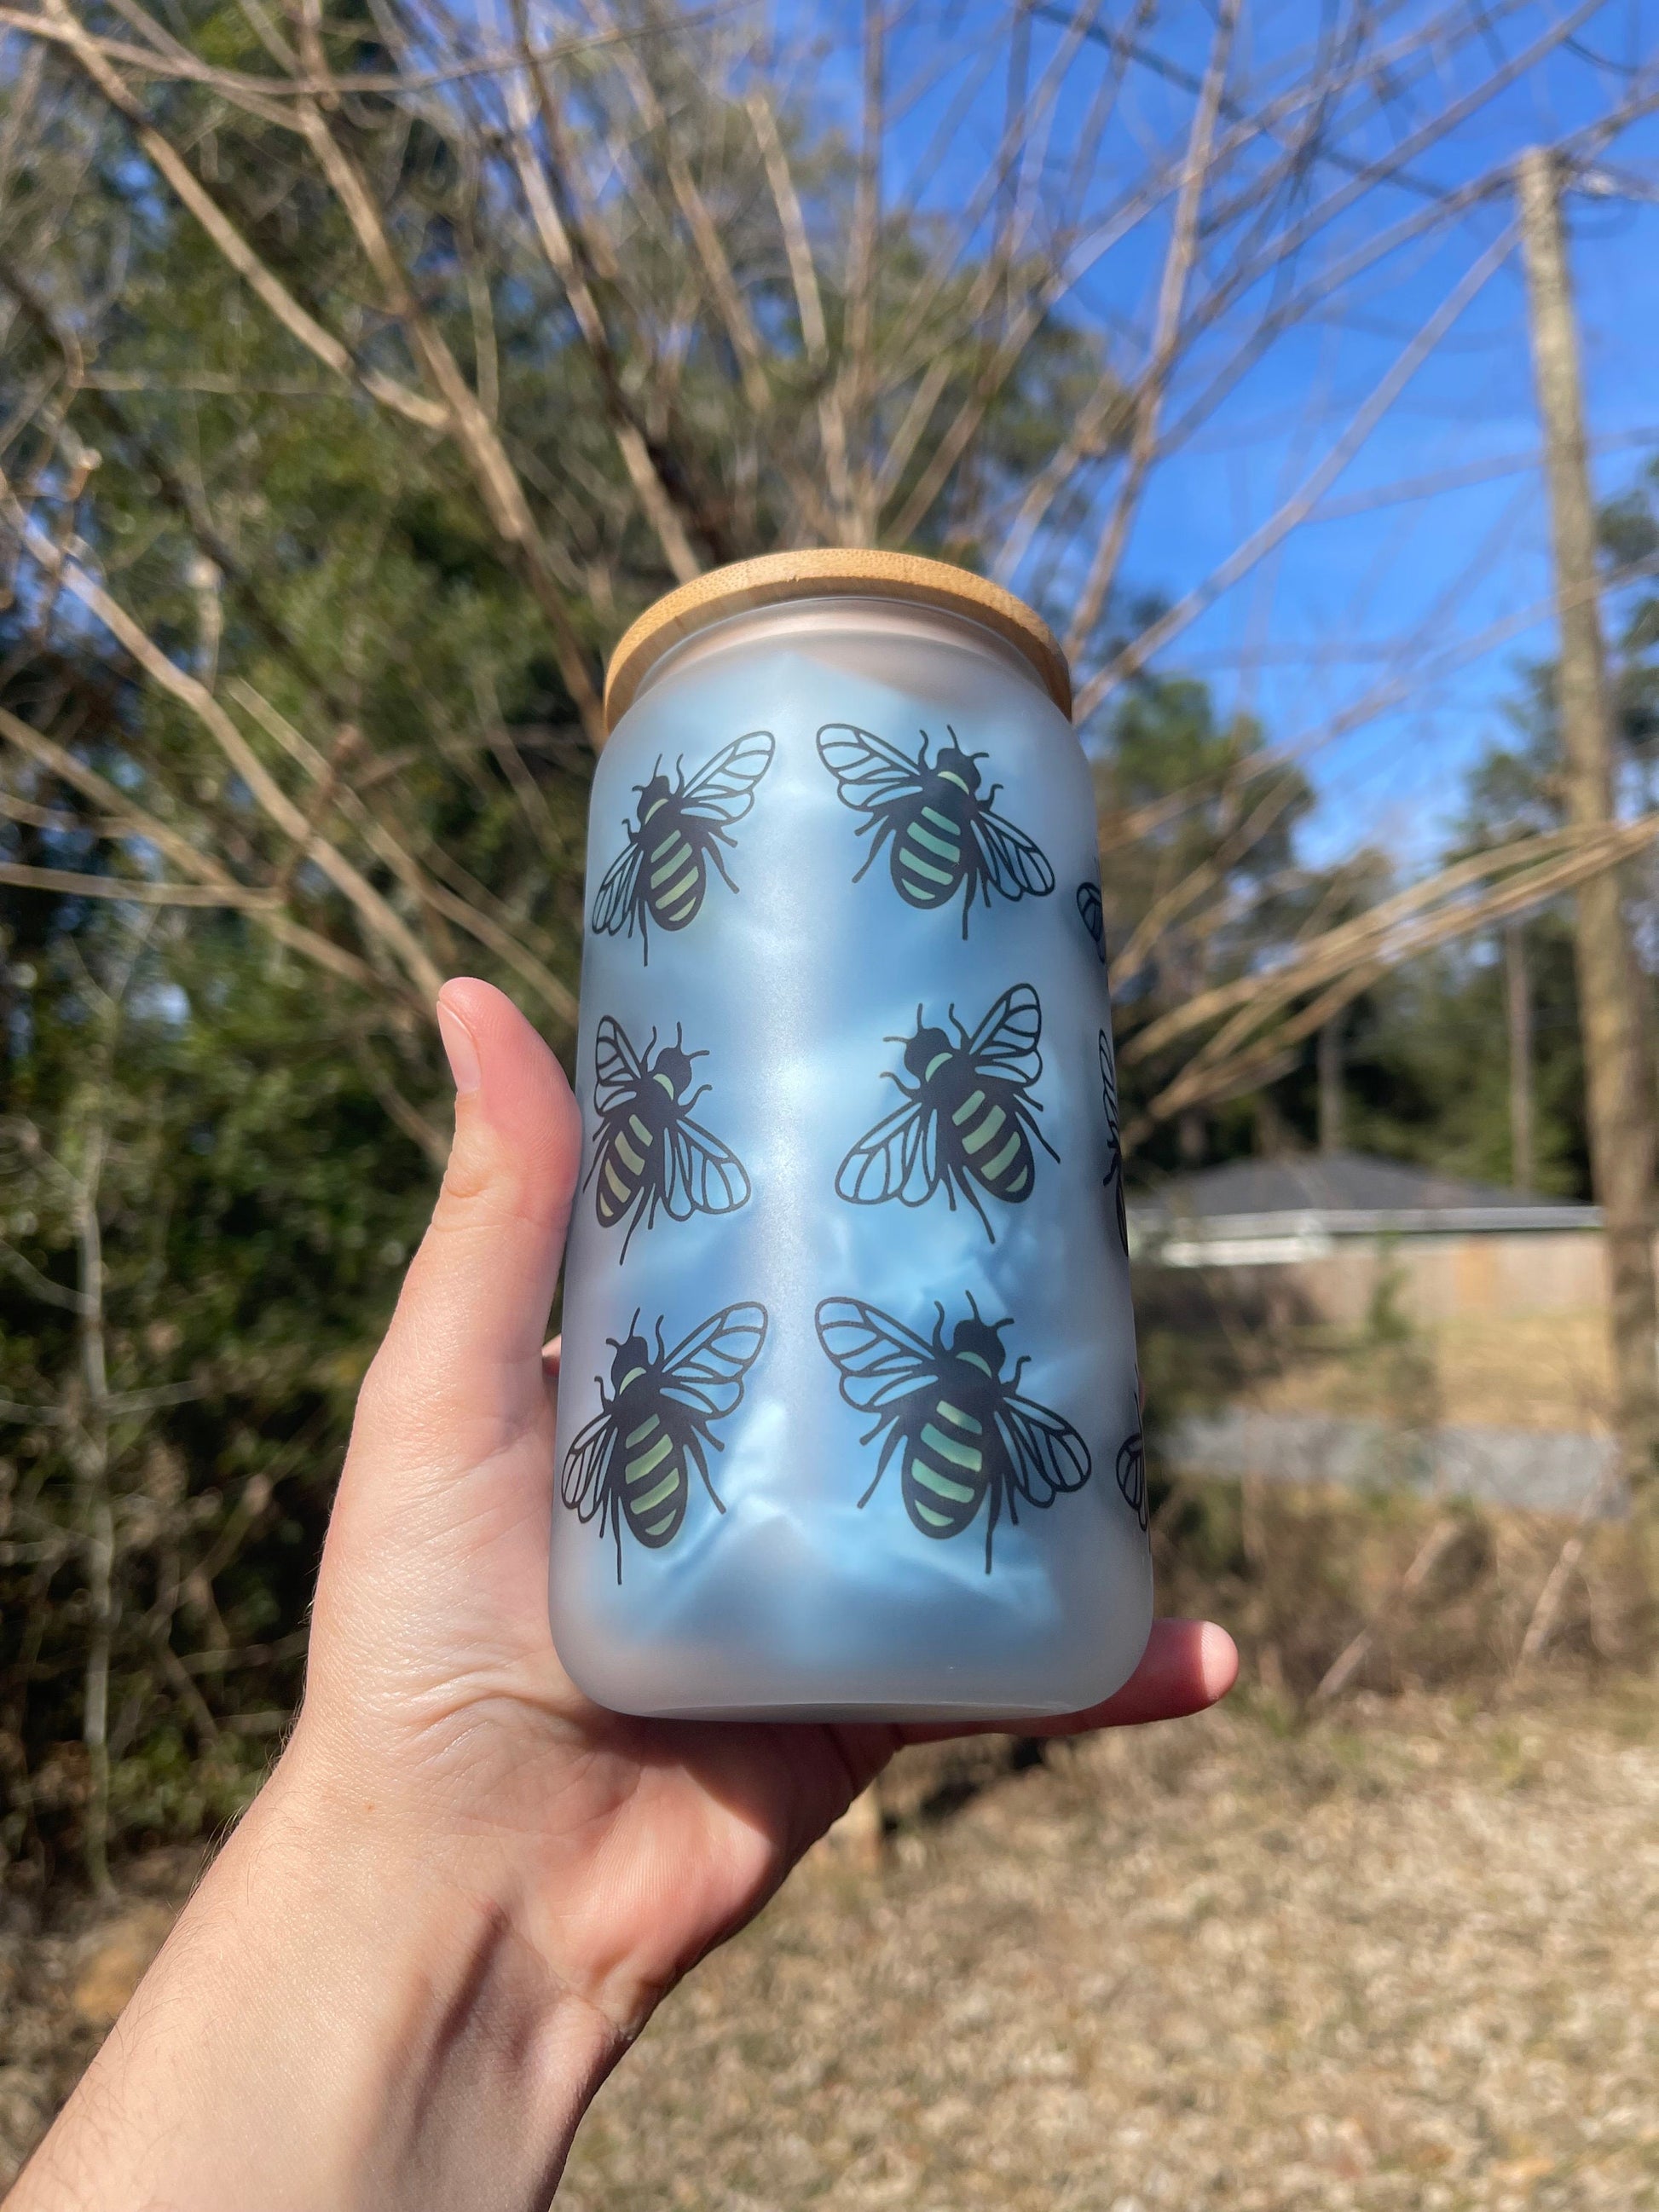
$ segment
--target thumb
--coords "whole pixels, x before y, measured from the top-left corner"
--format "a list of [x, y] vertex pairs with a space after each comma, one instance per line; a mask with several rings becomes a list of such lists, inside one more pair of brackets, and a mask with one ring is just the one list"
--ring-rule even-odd
[[447, 982], [437, 1001], [438, 1023], [456, 1085], [455, 1136], [432, 1223], [409, 1270], [389, 1331], [365, 1381], [357, 1430], [372, 1429], [377, 1443], [396, 1443], [428, 1465], [475, 1465], [544, 1415], [546, 1401], [541, 1355], [580, 1157], [580, 1114], [561, 1068], [540, 1037], [503, 993], [475, 978]]

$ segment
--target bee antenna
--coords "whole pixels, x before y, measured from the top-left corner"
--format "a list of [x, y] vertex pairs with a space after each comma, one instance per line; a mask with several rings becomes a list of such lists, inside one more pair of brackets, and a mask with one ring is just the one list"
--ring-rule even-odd
[[637, 1306], [629, 1325], [629, 1333], [631, 1336], [635, 1333], [642, 1309]]
[[974, 1293], [969, 1290], [966, 1294], [968, 1302], [975, 1321], [983, 1322], [981, 1318]]

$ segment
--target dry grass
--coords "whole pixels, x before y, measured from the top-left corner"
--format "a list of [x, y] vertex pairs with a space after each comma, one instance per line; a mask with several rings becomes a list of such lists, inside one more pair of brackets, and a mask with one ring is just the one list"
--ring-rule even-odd
[[[1012, 1774], [997, 1752], [933, 1756], [897, 1773], [890, 1802], [898, 1822], [884, 1873], [867, 1876], [821, 1849], [767, 1915], [672, 1998], [591, 2114], [561, 2197], [570, 2212], [906, 2207], [906, 2212], [1255, 2211], [1656, 2207], [1659, 2191], [1659, 1717], [1646, 1685], [1470, 1714], [1448, 1697], [1366, 1702], [1307, 1732], [1289, 1729], [1264, 1700], [1193, 1724], [1097, 1741]], [[0, 2178], [96, 2039], [82, 2008], [90, 1989], [106, 2008], [96, 1929], [70, 1924], [9, 1944], [13, 1988], [0, 2030]]]

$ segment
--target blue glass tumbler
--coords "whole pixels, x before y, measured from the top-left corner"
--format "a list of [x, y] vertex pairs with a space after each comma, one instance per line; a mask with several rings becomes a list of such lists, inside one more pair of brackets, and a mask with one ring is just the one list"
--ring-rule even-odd
[[614, 656], [606, 699], [612, 727], [593, 781], [577, 1072], [585, 1148], [567, 1263], [550, 1599], [554, 1641], [570, 1674], [597, 1701], [629, 1713], [709, 1717], [1016, 1718], [1075, 1711], [1111, 1692], [1135, 1668], [1151, 1626], [1150, 1559], [1093, 790], [1069, 716], [1069, 677], [1052, 635], [1019, 600], [948, 565], [866, 551], [828, 551], [763, 558], [697, 580], [642, 617]]

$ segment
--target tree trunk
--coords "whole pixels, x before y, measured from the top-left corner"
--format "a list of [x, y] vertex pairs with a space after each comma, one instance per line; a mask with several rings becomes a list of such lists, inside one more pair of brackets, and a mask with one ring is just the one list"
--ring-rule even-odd
[[1344, 1150], [1343, 1101], [1342, 1019], [1339, 1013], [1324, 1023], [1318, 1031], [1316, 1045], [1318, 1140], [1320, 1153], [1328, 1157]]
[[1505, 923], [1504, 939], [1510, 1070], [1510, 1182], [1516, 1191], [1531, 1191], [1535, 1182], [1534, 1123], [1531, 989], [1523, 925], [1518, 919]]
[[[1611, 1292], [1615, 1413], [1627, 1477], [1652, 1492], [1659, 1443], [1659, 1377], [1656, 1372], [1656, 1304], [1650, 1214], [1654, 1133], [1634, 965], [1615, 870], [1593, 875], [1578, 890], [1576, 945], [1592, 1176], [1603, 1219]], [[1596, 543], [1587, 463], [1577, 335], [1568, 276], [1556, 161], [1547, 149], [1533, 149], [1520, 158], [1518, 184], [1528, 284], [1534, 372], [1545, 438], [1559, 632], [1559, 714], [1569, 817], [1574, 825], [1593, 831], [1612, 820], [1614, 808], [1612, 732], [1597, 596]]]

